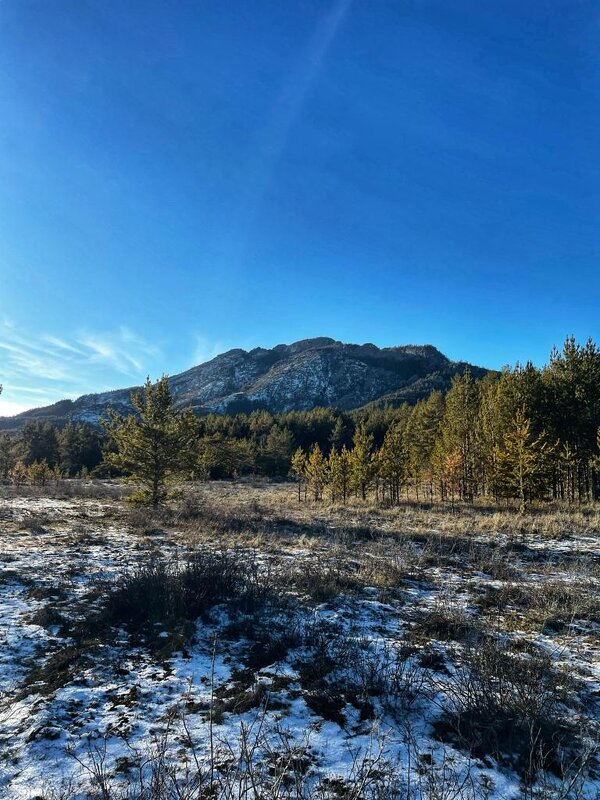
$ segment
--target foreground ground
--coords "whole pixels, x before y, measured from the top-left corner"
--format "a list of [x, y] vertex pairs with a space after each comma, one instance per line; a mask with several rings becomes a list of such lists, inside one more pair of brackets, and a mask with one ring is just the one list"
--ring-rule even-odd
[[541, 511], [527, 517], [485, 509], [381, 508], [360, 503], [346, 507], [298, 501], [292, 485], [214, 483], [193, 488], [161, 514], [127, 509], [118, 486], [71, 482], [44, 490], [0, 489], [0, 796], [8, 798], [190, 798], [213, 797], [432, 798], [597, 797], [600, 787], [597, 751], [600, 711], [600, 515], [596, 512]]

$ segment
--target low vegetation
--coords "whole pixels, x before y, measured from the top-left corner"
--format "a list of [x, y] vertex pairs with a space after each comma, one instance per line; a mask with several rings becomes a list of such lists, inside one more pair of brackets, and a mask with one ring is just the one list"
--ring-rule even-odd
[[600, 787], [598, 638], [600, 561], [597, 513], [563, 508], [526, 512], [461, 506], [375, 503], [352, 498], [334, 503], [298, 499], [294, 484], [247, 481], [196, 484], [167, 506], [127, 507], [115, 499], [119, 484], [89, 480], [0, 490], [3, 625], [0, 780], [6, 797], [85, 800], [199, 800], [206, 797], [335, 798], [593, 798]]
[[103, 434], [77, 422], [58, 432], [43, 422], [29, 422], [18, 438], [0, 437], [0, 551], [3, 564], [0, 579], [0, 790], [14, 800], [190, 800], [235, 798], [477, 800], [597, 798], [600, 793], [600, 526], [599, 493], [600, 355], [591, 341], [581, 348], [571, 338], [542, 371], [529, 365], [474, 381], [468, 372], [456, 376], [446, 397], [435, 393], [416, 405], [343, 414], [327, 408], [291, 414], [201, 418], [175, 410], [166, 377], [134, 397], [135, 416], [110, 413]]
[[134, 414], [124, 418], [108, 409], [102, 430], [76, 420], [58, 431], [45, 421], [29, 421], [18, 436], [0, 435], [0, 478], [18, 484], [44, 485], [53, 479], [79, 474], [126, 475], [136, 486], [131, 498], [158, 505], [166, 500], [174, 482], [258, 475], [283, 478], [292, 475], [298, 481], [298, 496], [345, 503], [353, 496], [393, 505], [402, 502], [486, 503], [497, 507], [514, 506], [524, 512], [530, 505], [557, 501], [580, 506], [600, 499], [600, 352], [591, 339], [583, 347], [568, 337], [561, 352], [553, 351], [548, 365], [538, 370], [531, 363], [474, 380], [468, 370], [456, 375], [447, 394], [435, 391], [412, 407], [406, 403], [397, 408], [373, 406], [347, 413], [329, 407], [274, 415], [260, 409], [248, 415], [194, 417], [191, 411], [175, 411], [166, 377], [133, 396]]

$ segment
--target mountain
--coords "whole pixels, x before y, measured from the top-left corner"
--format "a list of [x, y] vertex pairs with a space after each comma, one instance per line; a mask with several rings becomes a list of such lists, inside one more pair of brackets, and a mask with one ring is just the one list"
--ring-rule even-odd
[[[274, 413], [291, 410], [306, 410], [319, 406], [333, 406], [343, 410], [355, 409], [371, 404], [414, 402], [434, 389], [447, 390], [453, 376], [469, 368], [475, 377], [482, 377], [488, 371], [462, 362], [452, 362], [432, 345], [413, 345], [379, 348], [372, 344], [345, 344], [330, 338], [323, 337], [299, 341], [289, 345], [282, 344], [270, 349], [257, 348], [250, 351], [234, 349], [170, 378], [170, 384], [177, 408], [191, 406], [199, 414], [211, 412], [224, 413], [248, 412], [262, 407]], [[0, 429], [17, 430], [30, 419], [44, 419], [60, 426], [71, 420], [96, 423], [109, 406], [122, 414], [131, 411], [129, 397], [134, 388], [84, 395], [74, 401], [64, 400], [49, 406], [27, 411], [13, 417], [0, 417]]]

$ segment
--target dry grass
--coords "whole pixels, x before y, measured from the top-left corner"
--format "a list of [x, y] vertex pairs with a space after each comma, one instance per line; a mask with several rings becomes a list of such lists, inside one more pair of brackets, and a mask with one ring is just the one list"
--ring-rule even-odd
[[[112, 582], [94, 578], [70, 608], [68, 568], [62, 576], [65, 586], [34, 585], [6, 559], [10, 580], [20, 580], [38, 604], [30, 620], [41, 627], [61, 627], [58, 637], [69, 637], [26, 675], [25, 691], [49, 695], [76, 680], [121, 628], [135, 646], [162, 663], [194, 646], [198, 620], [217, 627], [220, 613], [227, 618], [219, 634], [237, 664], [230, 681], [216, 688], [211, 704], [196, 710], [216, 722], [254, 713], [265, 720], [271, 711], [283, 718], [289, 705], [301, 698], [319, 722], [338, 725], [351, 737], [350, 720], [357, 726], [384, 719], [404, 735], [420, 765], [412, 796], [383, 756], [372, 771], [366, 761], [358, 760], [354, 777], [309, 782], [307, 774], [308, 749], [289, 751], [285, 768], [262, 771], [246, 762], [244, 779], [261, 787], [260, 797], [384, 797], [473, 798], [487, 795], [475, 778], [465, 782], [451, 765], [456, 753], [478, 765], [494, 763], [517, 772], [526, 787], [545, 785], [546, 797], [577, 797], [595, 758], [572, 721], [576, 718], [598, 737], [596, 697], [600, 690], [583, 671], [599, 657], [600, 595], [600, 512], [594, 509], [541, 509], [522, 516], [509, 509], [425, 507], [409, 503], [393, 508], [352, 500], [347, 506], [298, 501], [293, 485], [251, 481], [189, 485], [167, 509], [128, 508], [109, 499], [120, 491], [111, 484], [104, 499], [88, 498], [68, 521], [49, 509], [9, 523], [32, 540], [45, 537], [57, 541], [55, 527], [75, 551], [93, 549], [116, 534], [129, 544], [133, 560]], [[191, 782], [179, 798], [230, 797], [239, 761], [232, 743], [226, 759], [188, 776]], [[445, 748], [442, 762], [429, 762], [410, 738], [410, 724], [423, 728], [423, 715], [433, 704], [437, 714], [426, 718]], [[163, 786], [139, 797], [162, 800], [176, 796], [164, 788], [176, 778], [165, 748], [153, 763]], [[99, 776], [107, 788], [102, 800], [125, 797], [109, 773]], [[269, 762], [272, 745], [262, 738], [255, 748]], [[268, 690], [259, 679], [264, 670], [271, 676]], [[372, 614], [367, 637], [359, 626]], [[101, 769], [95, 753], [86, 767]], [[304, 792], [293, 795], [288, 780]], [[578, 782], [570, 784], [573, 763]], [[548, 789], [545, 773], [554, 775]]]
[[522, 515], [512, 508], [494, 507], [484, 504], [450, 506], [444, 504], [428, 505], [405, 502], [389, 508], [373, 502], [350, 498], [346, 505], [324, 501], [299, 501], [293, 484], [248, 479], [240, 482], [217, 482], [185, 488], [175, 511], [178, 521], [183, 525], [201, 521], [211, 528], [252, 534], [277, 532], [281, 536], [315, 536], [333, 534], [343, 537], [368, 538], [385, 533], [393, 535], [436, 532], [455, 536], [503, 535], [516, 540], [526, 540], [528, 536], [540, 536], [559, 540], [572, 535], [600, 535], [600, 510], [597, 506], [572, 507], [547, 504]]

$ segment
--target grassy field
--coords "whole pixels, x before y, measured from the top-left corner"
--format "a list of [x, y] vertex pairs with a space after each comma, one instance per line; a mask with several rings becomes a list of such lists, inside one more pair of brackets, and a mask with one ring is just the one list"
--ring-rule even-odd
[[39, 489], [0, 487], [0, 743], [0, 795], [7, 798], [185, 800], [200, 798], [534, 798], [598, 797], [600, 790], [600, 512], [592, 509], [540, 509], [522, 517], [510, 509], [402, 506], [391, 508], [353, 502], [346, 506], [298, 501], [294, 485], [255, 482], [211, 483], [186, 488], [167, 510], [128, 508], [118, 484], [69, 481]]

